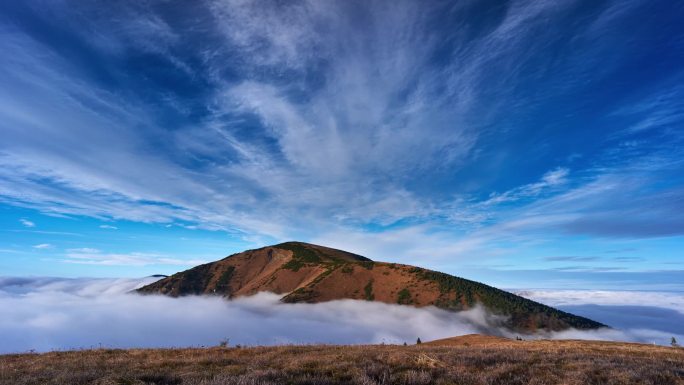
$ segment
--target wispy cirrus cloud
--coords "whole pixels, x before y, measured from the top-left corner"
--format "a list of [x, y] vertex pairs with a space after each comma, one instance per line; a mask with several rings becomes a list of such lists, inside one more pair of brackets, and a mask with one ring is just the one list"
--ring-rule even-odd
[[545, 259], [543, 260], [555, 262], [561, 261], [559, 262], [588, 262], [600, 260], [600, 257], [590, 256], [551, 256], [543, 258]]
[[[223, 143], [242, 156], [238, 164], [212, 170], [222, 177], [249, 181], [241, 198], [260, 193], [279, 198], [269, 203], [288, 212], [298, 209], [303, 195], [307, 205], [317, 205], [322, 215], [348, 219], [347, 213], [330, 211], [336, 206], [355, 196], [356, 215], [363, 221], [381, 220], [385, 222], [426, 214], [431, 203], [401, 187], [412, 172], [433, 167], [443, 168], [467, 155], [477, 140], [478, 130], [467, 122], [470, 99], [457, 87], [471, 75], [450, 76], [451, 89], [443, 90], [443, 74], [454, 73], [454, 68], [433, 65], [425, 60], [437, 44], [427, 26], [438, 10], [407, 4], [388, 11], [371, 4], [366, 11], [374, 21], [364, 33], [356, 32], [351, 20], [362, 10], [330, 3], [324, 5], [309, 3], [264, 8], [241, 2], [217, 2], [212, 4], [215, 20], [230, 45], [244, 54], [245, 68], [255, 65], [264, 67], [283, 66], [294, 71], [294, 80], [309, 75], [311, 61], [327, 61], [326, 67], [318, 68], [331, 85], [305, 90], [314, 94], [306, 104], [295, 100], [290, 96], [298, 88], [297, 82], [284, 86], [269, 78], [232, 84], [219, 81], [212, 125], [226, 135], [236, 136], [234, 126], [221, 127], [226, 116], [255, 115], [264, 126], [266, 135], [277, 141], [276, 154], [266, 146], [236, 138]], [[112, 179], [115, 172], [106, 171], [108, 187], [98, 182], [101, 177], [83, 161], [67, 163], [66, 159], [54, 158], [49, 162], [60, 169], [36, 168], [40, 158], [14, 152], [4, 158], [18, 170], [10, 183], [17, 186], [19, 177], [34, 175], [54, 180], [54, 185], [33, 185], [33, 194], [26, 198], [33, 203], [62, 195], [52, 190], [71, 187], [72, 191], [98, 191], [102, 199], [122, 205], [136, 205], [143, 209], [136, 211], [152, 220], [166, 220], [167, 215], [192, 220], [207, 220], [210, 202], [195, 208], [168, 195], [185, 194], [180, 184], [172, 191], [163, 192], [155, 187], [170, 184], [162, 178], [133, 186], [129, 181]], [[98, 100], [97, 109], [75, 104], [69, 114], [98, 120], [99, 127], [130, 119], [130, 125], [151, 123], [146, 113], [121, 100], [76, 82], [65, 83], [64, 73], [48, 73], [35, 56], [17, 57], [17, 68], [35, 68], [42, 78], [53, 80], [56, 95], [42, 94], [47, 98], [59, 98], [60, 89]], [[478, 48], [467, 51], [459, 63], [467, 62], [472, 73], [485, 59], [481, 55], [512, 54], [511, 45], [523, 37], [513, 32], [528, 33], [520, 21], [545, 12], [555, 12], [551, 6], [526, 7], [518, 5], [510, 9], [500, 27], [479, 41], [462, 43]], [[93, 163], [125, 153], [147, 166], [138, 171], [163, 170], [167, 165], [160, 159], [136, 154], [127, 144], [137, 141], [125, 131], [119, 130], [118, 137], [91, 131], [89, 136], [97, 142], [106, 141], [112, 150], [92, 155]], [[121, 33], [134, 33], [137, 25], [156, 26], [150, 36], [174, 36], [167, 25], [146, 11]], [[228, 207], [237, 205], [228, 196], [216, 195], [218, 204]], [[63, 210], [79, 214], [85, 212], [71, 201]], [[169, 203], [169, 207], [147, 206], [141, 200]], [[194, 182], [212, 190], [205, 180], [185, 180], [189, 188]], [[300, 185], [313, 186], [293, 194], [286, 194]], [[106, 215], [122, 216], [115, 204]], [[78, 136], [81, 122], [72, 128], [74, 138]], [[21, 42], [22, 46], [40, 49], [35, 43]], [[87, 207], [96, 214], [103, 206], [91, 206]], [[311, 47], [327, 47], [315, 55]], [[415, 34], [398, 32], [408, 26]], [[505, 53], [492, 49], [492, 45], [504, 49]], [[16, 73], [18, 81], [28, 76]], [[468, 81], [478, 81], [478, 76], [472, 75]], [[126, 167], [116, 158], [116, 167]]]
[[517, 187], [513, 189], [500, 194], [494, 193], [490, 194], [489, 199], [481, 203], [482, 205], [487, 206], [528, 198], [534, 198], [546, 190], [557, 188], [568, 182], [568, 178], [569, 170], [566, 168], [561, 168], [559, 167], [544, 174], [538, 182], [533, 183]]
[[[55, 2], [43, 9], [19, 3], [3, 5], [0, 49], [8, 53], [0, 62], [0, 131], [0, 202], [52, 214], [149, 223], [183, 223], [186, 228], [220, 230], [257, 244], [293, 238], [340, 243], [353, 240], [358, 248], [400, 258], [457, 258], [470, 255], [500, 255], [504, 248], [578, 235], [604, 239], [641, 239], [682, 236], [681, 131], [681, 87], [673, 86], [681, 76], [668, 52], [677, 52], [676, 13], [653, 6], [654, 23], [631, 24], [645, 2], [509, 1], [493, 8], [476, 2], [446, 3], [404, 2], [388, 7], [378, 2], [299, 1], [284, 3], [216, 0], [174, 13], [180, 5], [125, 2], [109, 5], [106, 13], [84, 4], [69, 9]], [[647, 62], [664, 68], [629, 72]], [[133, 261], [154, 260], [155, 256], [127, 256]], [[620, 85], [639, 77], [629, 90]], [[127, 259], [122, 255], [90, 261]]]
[[192, 266], [208, 262], [206, 260], [186, 259], [171, 258], [160, 254], [136, 252], [128, 253], [107, 253], [97, 249], [91, 248], [78, 248], [67, 250], [65, 257], [61, 261], [65, 263], [89, 265], [112, 266], [138, 266], [161, 265], [184, 266]]

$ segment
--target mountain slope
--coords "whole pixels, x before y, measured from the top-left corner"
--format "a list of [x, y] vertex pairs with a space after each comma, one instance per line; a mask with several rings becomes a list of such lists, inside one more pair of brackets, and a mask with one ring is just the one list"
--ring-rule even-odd
[[163, 294], [172, 296], [195, 295], [219, 295], [231, 298], [266, 291], [284, 295], [281, 301], [289, 303], [305, 302], [311, 303], [342, 299], [368, 300], [421, 307], [431, 305], [451, 311], [467, 310], [481, 304], [494, 314], [502, 315], [501, 325], [515, 331], [528, 332], [539, 330], [561, 330], [569, 328], [588, 329], [606, 326], [591, 320], [572, 315], [498, 289], [480, 283], [438, 272], [407, 265], [371, 261], [367, 258], [340, 250], [299, 242], [288, 242], [281, 244], [242, 252], [212, 263], [204, 264], [157, 281], [138, 290], [142, 294]]

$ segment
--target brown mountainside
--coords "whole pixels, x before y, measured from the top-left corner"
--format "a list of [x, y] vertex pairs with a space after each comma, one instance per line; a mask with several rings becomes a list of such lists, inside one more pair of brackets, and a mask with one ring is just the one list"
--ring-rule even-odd
[[503, 326], [515, 331], [560, 330], [569, 328], [588, 329], [606, 326], [588, 319], [572, 315], [480, 283], [413, 266], [372, 261], [367, 258], [340, 250], [299, 242], [288, 242], [281, 244], [242, 252], [212, 263], [204, 264], [157, 281], [138, 290], [142, 294], [163, 294], [173, 296], [196, 295], [220, 295], [230, 298], [250, 295], [264, 291], [283, 295], [282, 301], [290, 303], [301, 302], [311, 303], [342, 299], [366, 300], [420, 307], [432, 305], [443, 309], [455, 311], [469, 309], [480, 303], [493, 313], [506, 316]]

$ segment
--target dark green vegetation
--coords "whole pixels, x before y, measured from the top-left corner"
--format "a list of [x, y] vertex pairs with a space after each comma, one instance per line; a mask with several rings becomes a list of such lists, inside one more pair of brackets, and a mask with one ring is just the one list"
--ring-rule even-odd
[[308, 244], [303, 242], [287, 242], [271, 246], [275, 248], [292, 251], [294, 258], [300, 259], [305, 263], [332, 262], [372, 262], [370, 259], [359, 255], [341, 250], [315, 245]]
[[[198, 295], [202, 294], [211, 277], [209, 273], [212, 264], [204, 264], [195, 267], [187, 271], [187, 273], [181, 282], [180, 291], [194, 295]], [[178, 274], [173, 274], [171, 278], [175, 277]]]
[[[212, 263], [208, 263], [196, 266], [188, 270], [174, 274], [137, 290], [140, 294], [152, 294], [154, 293], [169, 294], [166, 288], [158, 286], [158, 282], [172, 282], [176, 285], [174, 289], [176, 293], [183, 293], [183, 295], [199, 295], [206, 294], [206, 288], [209, 284], [212, 278]], [[221, 279], [223, 285], [226, 286], [228, 285], [232, 276], [232, 270], [229, 275], [225, 279]]]
[[560, 325], [564, 324], [579, 329], [587, 329], [598, 328], [607, 326], [595, 321], [558, 310], [499, 289], [477, 282], [434, 271], [416, 268], [411, 271], [423, 279], [433, 281], [439, 285], [440, 297], [436, 302], [436, 306], [444, 309], [458, 311], [468, 309], [479, 303], [495, 314], [505, 315], [509, 317], [505, 322], [505, 326], [513, 328], [523, 322], [528, 322], [530, 314], [544, 315], [535, 320], [538, 328], [555, 330]]
[[216, 285], [217, 292], [218, 291], [225, 292], [229, 290], [229, 284], [235, 270], [234, 266], [230, 266], [226, 268], [226, 269], [221, 275]]
[[413, 303], [410, 292], [407, 288], [405, 288], [400, 291], [399, 290], [397, 302], [399, 304], [407, 305]]
[[375, 297], [374, 298], [373, 289], [373, 279], [369, 280], [367, 284], [364, 288], [364, 292], [366, 300], [371, 301], [373, 301]]
[[314, 248], [305, 243], [299, 242], [287, 242], [272, 246], [275, 248], [292, 251], [294, 257], [282, 267], [283, 268], [296, 271], [305, 266], [311, 266], [324, 265], [329, 268], [335, 268], [343, 265], [348, 269], [352, 268], [347, 264], [353, 262], [357, 262], [367, 268], [368, 264], [374, 264], [371, 260], [362, 256], [334, 249], [322, 248]]
[[369, 385], [392, 384], [415, 385], [529, 385], [555, 384], [578, 385], [590, 384], [671, 385], [684, 384], [684, 350], [644, 345], [580, 341], [514, 341], [496, 345], [480, 346], [431, 346], [425, 343], [412, 346], [379, 345], [361, 346], [294, 346], [239, 348], [131, 350], [98, 350], [0, 356], [0, 385], [251, 385], [311, 385], [356, 384]]
[[294, 259], [300, 260], [303, 263], [317, 263], [321, 262], [320, 252], [311, 248], [307, 247], [302, 244], [293, 242], [289, 242], [276, 245], [274, 247], [286, 250], [289, 250], [293, 252]]

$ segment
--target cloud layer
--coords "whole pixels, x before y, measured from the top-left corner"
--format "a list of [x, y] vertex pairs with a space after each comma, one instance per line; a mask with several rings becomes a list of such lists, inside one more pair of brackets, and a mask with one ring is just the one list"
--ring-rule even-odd
[[[681, 292], [623, 291], [593, 290], [526, 290], [517, 292], [518, 295], [579, 315], [593, 319], [619, 329], [627, 330], [632, 329], [649, 329], [663, 334], [670, 333], [677, 335], [684, 335], [684, 297]], [[652, 338], [656, 339], [657, 332]]]
[[[149, 278], [142, 280], [118, 279], [1, 278], [0, 283], [0, 305], [4, 310], [0, 323], [1, 353], [11, 352], [99, 347], [157, 347], [212, 346], [227, 338], [234, 344], [337, 343], [341, 344], [413, 342], [417, 338], [429, 340], [465, 334], [486, 332], [510, 336], [516, 335], [490, 326], [491, 315], [479, 308], [467, 312], [451, 313], [432, 308], [418, 309], [410, 307], [362, 301], [343, 300], [317, 304], [281, 304], [277, 295], [264, 293], [231, 301], [208, 297], [171, 298], [160, 296], [142, 296], [125, 293], [157, 278]], [[573, 331], [524, 337], [529, 338], [577, 338], [622, 340], [667, 343], [671, 334], [647, 329], [646, 325], [628, 330], [606, 330], [590, 332]]]

